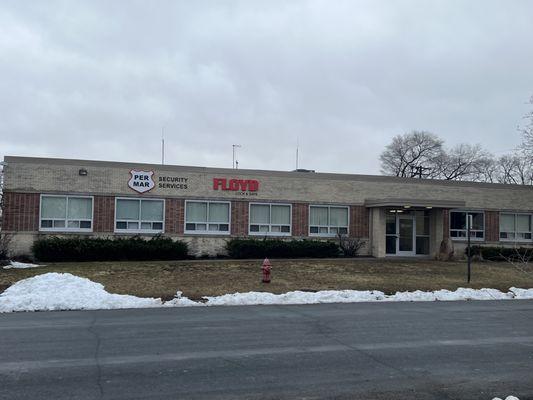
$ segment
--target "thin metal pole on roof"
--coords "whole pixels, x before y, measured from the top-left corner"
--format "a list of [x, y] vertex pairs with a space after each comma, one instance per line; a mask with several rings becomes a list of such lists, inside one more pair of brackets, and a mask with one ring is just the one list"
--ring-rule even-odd
[[163, 125], [161, 132], [161, 164], [164, 165], [165, 154], [165, 150], [164, 133], [164, 127]]
[[298, 170], [299, 166], [299, 139], [297, 135], [296, 152], [296, 170]]
[[234, 149], [242, 147], [240, 144], [232, 144], [232, 152], [233, 156], [232, 167], [234, 169], [238, 168], [238, 161], [236, 161], [236, 150]]

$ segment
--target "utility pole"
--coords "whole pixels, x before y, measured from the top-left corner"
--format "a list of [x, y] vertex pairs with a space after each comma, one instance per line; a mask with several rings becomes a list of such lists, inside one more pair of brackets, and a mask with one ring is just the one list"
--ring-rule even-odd
[[467, 283], [470, 283], [471, 279], [471, 233], [473, 218], [473, 216], [469, 214], [466, 215], [467, 219]]
[[238, 148], [242, 147], [241, 145], [237, 144], [232, 144], [233, 156], [232, 167], [233, 169], [237, 169], [238, 167], [238, 161], [236, 161], [236, 148]]

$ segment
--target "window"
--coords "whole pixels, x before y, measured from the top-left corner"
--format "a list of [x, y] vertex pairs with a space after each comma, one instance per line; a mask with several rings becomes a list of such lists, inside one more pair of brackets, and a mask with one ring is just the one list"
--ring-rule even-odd
[[530, 214], [524, 214], [502, 213], [500, 216], [500, 239], [504, 241], [506, 240], [513, 241], [532, 241], [532, 223]]
[[251, 204], [250, 206], [250, 222], [249, 231], [251, 235], [283, 235], [288, 236], [291, 232], [291, 205], [271, 204]]
[[320, 206], [310, 206], [309, 225], [309, 231], [310, 235], [325, 236], [331, 236], [339, 234], [348, 234], [348, 207]]
[[142, 199], [136, 199], [116, 198], [115, 223], [115, 232], [147, 233], [159, 233], [163, 232], [164, 211], [164, 200]]
[[415, 211], [416, 227], [416, 255], [426, 255], [430, 254], [430, 215], [428, 211]]
[[40, 216], [40, 230], [47, 231], [85, 231], [89, 232], [92, 231], [93, 208], [93, 197], [69, 196], [41, 195]]
[[213, 202], [191, 201], [186, 201], [185, 221], [185, 233], [212, 233], [229, 234], [230, 212], [230, 204], [226, 202]]
[[456, 239], [467, 239], [467, 215], [472, 215], [471, 239], [478, 240], [484, 240], [484, 212], [474, 212], [454, 211], [450, 212], [450, 237]]

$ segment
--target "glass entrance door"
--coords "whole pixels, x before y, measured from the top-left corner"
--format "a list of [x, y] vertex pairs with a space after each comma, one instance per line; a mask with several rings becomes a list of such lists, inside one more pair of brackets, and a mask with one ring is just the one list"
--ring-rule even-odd
[[415, 245], [416, 241], [416, 224], [415, 213], [412, 212], [400, 213], [395, 212], [386, 214], [386, 255], [409, 256], [413, 256], [417, 254]]
[[410, 256], [415, 254], [414, 241], [415, 243], [414, 220], [414, 215], [399, 215], [398, 218], [398, 240], [397, 255], [403, 255]]

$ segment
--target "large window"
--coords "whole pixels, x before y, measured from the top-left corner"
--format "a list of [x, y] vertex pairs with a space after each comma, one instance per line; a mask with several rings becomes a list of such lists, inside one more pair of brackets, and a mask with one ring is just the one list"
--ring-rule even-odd
[[319, 236], [333, 236], [339, 234], [348, 234], [348, 226], [349, 216], [348, 207], [324, 206], [310, 206], [309, 219], [309, 234]]
[[47, 231], [92, 231], [93, 209], [93, 201], [92, 197], [68, 196], [42, 195], [40, 209], [40, 230]]
[[210, 233], [229, 234], [230, 230], [230, 203], [225, 202], [186, 201], [185, 222], [185, 233]]
[[472, 215], [471, 239], [478, 240], [484, 240], [484, 212], [478, 212], [452, 211], [450, 214], [450, 237], [454, 239], [467, 239], [467, 216]]
[[532, 241], [532, 225], [531, 220], [532, 216], [529, 214], [501, 213], [500, 216], [500, 239], [504, 241], [506, 240], [513, 241]]
[[283, 204], [258, 204], [252, 203], [250, 206], [250, 222], [249, 231], [251, 235], [291, 235], [291, 206]]
[[164, 211], [164, 200], [144, 199], [116, 198], [115, 225], [115, 232], [141, 233], [159, 233], [163, 232]]
[[423, 211], [415, 211], [416, 233], [416, 255], [428, 255], [430, 252], [430, 215], [429, 211]]

